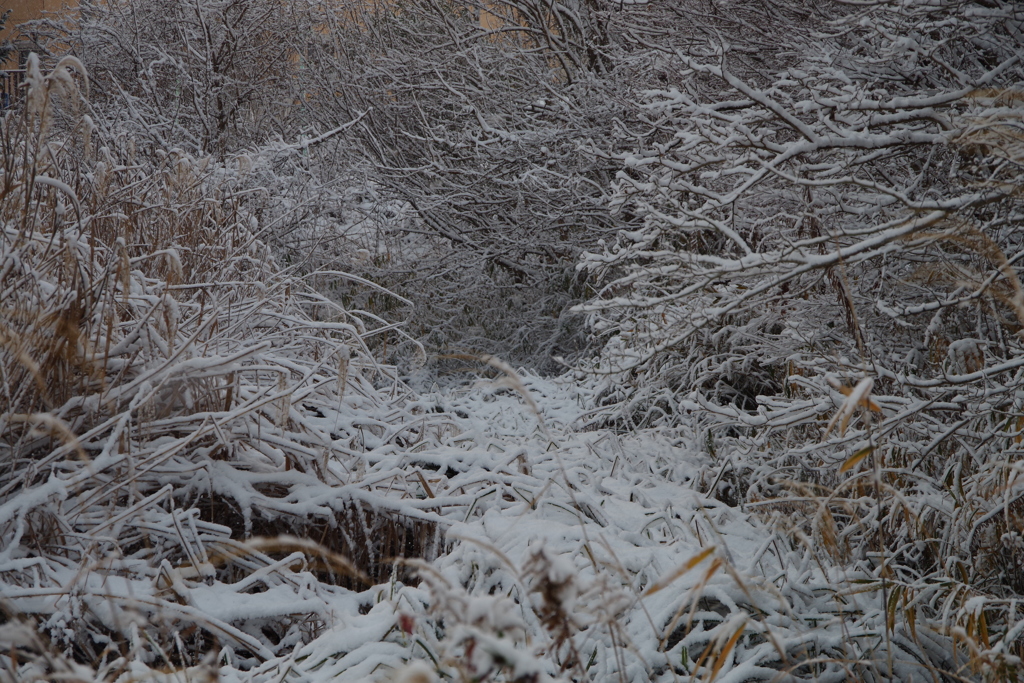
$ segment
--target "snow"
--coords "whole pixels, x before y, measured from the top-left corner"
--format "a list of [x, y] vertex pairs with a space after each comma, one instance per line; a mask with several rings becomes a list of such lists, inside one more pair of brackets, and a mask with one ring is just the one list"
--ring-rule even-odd
[[[418, 451], [416, 462], [430, 463], [449, 473], [432, 482], [435, 498], [429, 500], [445, 519], [450, 550], [434, 561], [429, 591], [397, 585], [371, 588], [361, 596], [328, 591], [318, 600], [295, 600], [283, 585], [251, 597], [243, 604], [216, 586], [193, 588], [191, 596], [210, 616], [226, 622], [272, 615], [284, 609], [325, 615], [325, 631], [295, 652], [288, 664], [310, 681], [378, 679], [403, 659], [423, 658], [423, 642], [434, 657], [453, 643], [477, 643], [468, 665], [482, 672], [500, 665], [510, 667], [513, 676], [540, 671], [546, 678], [559, 676], [541, 656], [545, 637], [537, 619], [545, 600], [532, 590], [540, 580], [560, 587], [554, 596], [576, 620], [578, 650], [597, 653], [595, 676], [648, 681], [666, 660], [659, 650], [664, 627], [685, 612], [696, 594], [703, 593], [728, 609], [727, 620], [707, 630], [720, 617], [712, 611], [696, 614], [706, 625], [691, 632], [677, 647], [699, 648], [710, 639], [726, 639], [749, 619], [747, 608], [777, 608], [777, 598], [763, 577], [786, 572], [766, 542], [765, 529], [749, 515], [700, 494], [691, 485], [709, 457], [681, 443], [679, 432], [652, 431], [623, 436], [607, 430], [576, 432], [571, 427], [588, 409], [581, 387], [572, 382], [522, 375], [521, 386], [527, 387], [538, 411], [536, 416], [519, 393], [484, 382], [470, 389], [455, 389], [432, 398], [467, 417], [456, 419], [463, 431], [451, 445]], [[772, 677], [767, 664], [779, 656], [771, 646], [743, 650], [746, 660], [720, 672], [731, 680]], [[717, 571], [708, 572], [707, 560], [647, 598], [642, 591], [707, 549], [719, 560]], [[439, 641], [430, 620], [435, 609], [448, 609], [446, 641]], [[371, 460], [371, 471], [384, 471], [408, 455], [396, 453]], [[415, 615], [412, 635], [394, 629], [399, 613]], [[631, 646], [618, 654], [627, 666], [621, 670], [610, 655], [617, 650], [611, 631]], [[353, 608], [369, 598], [375, 606], [364, 616]], [[272, 680], [268, 662], [252, 680]], [[525, 632], [540, 640], [522, 651]], [[721, 570], [726, 561], [733, 567], [732, 574]]]
[[[1004, 0], [992, 11], [921, 0], [799, 12], [795, 4], [728, 3], [726, 16], [676, 24], [690, 10], [639, 3], [516, 4], [510, 34], [542, 28], [528, 50], [469, 13], [440, 12], [429, 2], [344, 17], [316, 3], [267, 24], [274, 2], [207, 3], [146, 0], [81, 16], [81, 53], [99, 81], [97, 100], [79, 108], [89, 82], [79, 59], [62, 59], [47, 76], [31, 56], [23, 116], [3, 115], [6, 202], [0, 204], [0, 396], [16, 405], [0, 410], [0, 608], [0, 666], [15, 679], [295, 681], [429, 681], [925, 680], [937, 671], [981, 679], [1020, 666], [1020, 477], [1024, 296], [1015, 268], [1020, 260], [1020, 23]], [[750, 20], [788, 29], [769, 44], [748, 43]], [[554, 352], [590, 354], [559, 378], [534, 372], [569, 367]], [[446, 378], [430, 374], [455, 358], [471, 367]], [[283, 42], [310, 58], [278, 61]], [[427, 354], [463, 344], [485, 353]], [[585, 329], [566, 320], [572, 310], [587, 317]]]
[[[693, 447], [694, 437], [678, 430], [648, 430], [626, 435], [605, 429], [576, 431], [591, 408], [592, 389], [570, 379], [542, 378], [522, 372], [498, 382], [486, 381], [419, 398], [418, 406], [442, 405], [457, 427], [444, 441], [413, 452], [368, 446], [363, 486], [374, 488], [414, 462], [429, 479], [433, 497], [391, 499], [394, 510], [409, 517], [439, 519], [446, 530], [446, 550], [423, 571], [424, 585], [385, 584], [356, 592], [320, 583], [305, 570], [306, 558], [298, 552], [269, 563], [234, 584], [212, 578], [205, 570], [185, 572], [163, 564], [175, 601], [158, 596], [141, 565], [128, 565], [123, 576], [88, 574], [73, 594], [85, 591], [90, 612], [114, 627], [126, 609], [143, 619], [194, 620], [263, 661], [254, 669], [246, 658], [220, 668], [223, 680], [275, 681], [287, 668], [309, 681], [386, 680], [402, 661], [465, 656], [464, 665], [478, 672], [508, 668], [512, 676], [537, 674], [544, 680], [559, 678], [549, 653], [561, 646], [543, 626], [551, 609], [571, 615], [572, 643], [589, 658], [597, 678], [625, 676], [627, 680], [653, 680], [681, 655], [661, 652], [666, 625], [691, 618], [686, 614], [701, 593], [726, 608], [729, 620], [752, 609], [770, 609], [779, 601], [763, 577], [785, 573], [785, 567], [766, 542], [765, 529], [749, 515], [702, 494], [693, 487], [710, 458]], [[258, 482], [300, 482], [300, 475], [244, 473], [211, 462], [204, 476], [245, 507], [256, 502]], [[292, 514], [321, 514], [335, 504], [338, 490], [305, 486], [302, 495], [269, 501]], [[321, 624], [279, 652], [260, 642], [259, 625], [283, 620]], [[699, 611], [694, 617], [705, 626], [691, 630], [676, 649], [732, 636], [717, 613]], [[118, 529], [130, 514], [143, 513], [160, 525], [157, 504], [169, 493], [165, 487], [94, 528]], [[309, 421], [338, 429], [359, 429], [350, 412], [323, 407]], [[778, 653], [763, 647], [743, 652], [750, 658], [734, 670], [767, 678], [765, 664]], [[10, 602], [27, 612], [39, 610], [44, 592], [4, 589]], [[49, 601], [53, 628], [71, 622], [77, 597]], [[648, 597], [643, 592], [707, 549], [711, 554]], [[217, 536], [189, 533], [200, 557], [210, 553]], [[65, 490], [54, 481], [33, 493], [44, 498]], [[9, 557], [0, 572], [26, 570], [25, 565]], [[398, 627], [400, 614], [412, 621], [410, 634]], [[348, 476], [338, 463], [333, 466], [339, 478]], [[19, 506], [44, 502], [19, 498]]]

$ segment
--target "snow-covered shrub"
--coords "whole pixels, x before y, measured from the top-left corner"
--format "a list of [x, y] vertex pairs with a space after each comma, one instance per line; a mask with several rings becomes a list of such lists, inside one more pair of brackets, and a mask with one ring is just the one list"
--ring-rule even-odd
[[675, 57], [686, 76], [678, 83], [643, 94], [650, 127], [634, 153], [622, 156], [616, 209], [642, 214], [645, 226], [584, 257], [583, 268], [606, 282], [600, 294], [584, 306], [596, 331], [609, 340], [597, 369], [608, 374], [606, 397], [627, 425], [700, 421], [707, 449], [723, 463], [705, 485], [731, 503], [800, 513], [792, 533], [805, 535], [827, 561], [868, 573], [890, 597], [894, 614], [956, 630], [993, 677], [1012, 668], [1021, 653], [1019, 599], [1022, 593], [1020, 442], [1022, 407], [1021, 287], [1016, 272], [1022, 251], [1021, 158], [1022, 17], [1015, 3], [906, 1], [824, 6], [820, 20], [776, 32], [777, 57], [752, 70], [741, 33], [714, 30]]
[[[615, 81], [595, 77], [609, 67], [606, 32], [609, 10], [590, 6], [548, 8], [546, 2], [485, 3], [385, 2], [329, 3], [211, 2], [88, 0], [57, 40], [72, 45], [94, 75], [96, 126], [149, 145], [222, 159], [242, 154], [257, 161], [258, 186], [272, 189], [279, 204], [257, 210], [265, 239], [284, 261], [304, 269], [341, 270], [380, 283], [414, 303], [417, 311], [407, 330], [436, 351], [480, 350], [557, 369], [550, 356], [573, 354], [584, 340], [581, 320], [565, 311], [585, 296], [584, 284], [572, 268], [581, 248], [622, 224], [603, 208], [615, 163], [582, 150], [588, 139], [605, 149], [624, 108], [608, 87]], [[396, 300], [340, 285], [324, 292], [336, 300], [392, 319], [410, 312]], [[398, 361], [410, 348], [394, 338], [386, 346]], [[573, 30], [555, 35], [545, 30], [557, 21]]]
[[624, 225], [604, 208], [615, 162], [590, 153], [586, 143], [605, 149], [617, 146], [616, 127], [629, 107], [615, 92], [621, 79], [611, 77], [611, 54], [621, 49], [601, 38], [616, 12], [597, 3], [497, 2], [414, 2], [355, 2], [328, 37], [332, 50], [323, 50], [314, 66], [333, 87], [313, 90], [307, 104], [323, 129], [338, 112], [363, 118], [345, 134], [345, 141], [355, 148], [370, 182], [359, 189], [359, 204], [349, 202], [350, 216], [362, 218], [355, 227], [343, 221], [334, 233], [327, 229], [310, 238], [321, 245], [309, 258], [334, 261], [414, 301], [416, 313], [408, 331], [440, 353], [468, 351], [501, 355], [511, 361], [557, 370], [552, 355], [573, 355], [584, 341], [581, 324], [566, 309], [586, 296], [585, 283], [573, 269], [580, 250]]
[[169, 150], [177, 146], [194, 154], [221, 156], [263, 143], [274, 137], [293, 138], [309, 118], [300, 115], [306, 82], [302, 79], [306, 44], [320, 23], [317, 3], [287, 5], [269, 0], [218, 0], [196, 3], [167, 0], [85, 0], [64, 17], [64, 30], [55, 34], [57, 51], [69, 44], [92, 74], [94, 82], [93, 106], [102, 112], [102, 123], [120, 133], [129, 132], [140, 146], [146, 144]]
[[377, 363], [364, 342], [378, 331], [380, 320], [353, 314], [315, 292], [304, 279], [282, 269], [254, 231], [254, 220], [224, 165], [180, 151], [146, 151], [123, 139], [106, 139], [82, 116], [75, 131], [53, 127], [55, 106], [73, 118], [84, 73], [79, 61], [68, 58], [45, 76], [31, 57], [26, 105], [1, 118], [0, 287], [0, 591], [7, 610], [36, 615], [57, 650], [114, 678], [139, 666], [197, 666], [208, 652], [240, 669], [255, 666], [312, 638], [324, 627], [330, 612], [325, 596], [395, 577], [392, 558], [409, 554], [431, 558], [439, 549], [437, 516], [396, 505], [401, 464], [382, 479], [363, 479], [376, 453], [432, 442], [453, 429], [445, 415], [414, 415], [392, 368]]
[[[462, 16], [457, 3], [382, 3], [383, 19], [304, 34], [311, 55], [330, 46], [351, 82], [382, 85], [363, 100], [342, 88], [307, 89], [285, 138], [226, 136], [224, 149], [165, 144], [116, 108], [75, 108], [76, 61], [68, 60], [46, 78], [33, 66], [28, 107], [3, 119], [0, 294], [0, 680], [44, 679], [285, 681], [668, 681], [1012, 679], [1021, 665], [1018, 336], [1022, 297], [1017, 276], [1020, 160], [1019, 29], [1010, 6], [903, 2], [850, 8], [740, 1], [710, 5], [586, 3], [484, 5]], [[596, 135], [550, 168], [593, 171], [593, 195], [547, 183], [549, 220], [567, 197], [598, 203], [610, 157], [632, 145], [618, 188], [620, 241], [587, 261], [610, 285], [590, 311], [611, 339], [594, 369], [607, 373], [602, 401], [622, 400], [636, 433], [607, 428], [591, 379], [545, 380], [487, 358], [495, 383], [414, 395], [380, 357], [423, 358], [389, 315], [411, 304], [361, 277], [318, 265], [348, 261], [397, 280], [444, 263], [454, 279], [416, 293], [442, 308], [476, 296], [472, 259], [444, 261], [443, 223], [418, 223], [495, 186], [515, 224], [495, 237], [481, 218], [477, 248], [551, 244], [549, 233], [514, 232], [522, 215], [502, 173], [549, 143], [590, 130]], [[349, 164], [346, 144], [389, 143], [367, 167]], [[526, 125], [511, 93], [541, 91], [546, 103]], [[655, 86], [639, 116], [613, 97], [634, 87]], [[396, 187], [409, 177], [412, 198], [434, 198], [424, 215]], [[597, 136], [618, 109], [629, 114], [607, 139]], [[699, 40], [702, 31], [731, 41], [730, 49]], [[452, 321], [486, 315], [468, 303]], [[580, 123], [596, 101], [598, 122]], [[515, 83], [525, 73], [554, 79]]]

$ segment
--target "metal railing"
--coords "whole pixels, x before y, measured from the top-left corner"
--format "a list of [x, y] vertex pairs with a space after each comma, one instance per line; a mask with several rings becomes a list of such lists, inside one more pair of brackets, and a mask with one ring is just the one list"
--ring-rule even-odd
[[6, 109], [11, 107], [23, 97], [23, 86], [26, 74], [26, 70], [22, 69], [15, 69], [11, 70], [0, 70], [0, 109]]

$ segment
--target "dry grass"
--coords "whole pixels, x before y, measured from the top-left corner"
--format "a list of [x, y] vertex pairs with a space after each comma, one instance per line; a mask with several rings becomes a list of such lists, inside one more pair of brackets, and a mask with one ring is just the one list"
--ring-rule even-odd
[[[429, 514], [413, 519], [388, 501], [406, 490], [392, 482], [364, 483], [365, 453], [376, 445], [430, 440], [447, 429], [442, 418], [413, 417], [403, 408], [407, 393], [389, 368], [376, 363], [366, 344], [378, 322], [351, 315], [278, 266], [253, 229], [261, 192], [221, 166], [179, 153], [143, 153], [128, 140], [97, 140], [81, 111], [85, 80], [72, 59], [43, 76], [34, 58], [30, 63], [26, 106], [0, 118], [0, 501], [0, 589], [15, 613], [32, 603], [53, 638], [52, 646], [33, 638], [34, 629], [13, 621], [4, 627], [5, 675], [24, 680], [62, 675], [114, 678], [139, 661], [151, 666], [200, 667], [204, 653], [227, 647], [246, 665], [266, 660], [303, 633], [316, 634], [324, 615], [278, 606], [260, 617], [220, 621], [192, 605], [189, 591], [213, 580], [239, 591], [299, 590], [295, 572], [310, 571], [326, 583], [355, 586], [388, 579], [396, 557], [434, 557], [440, 530]], [[63, 628], [62, 614], [76, 616], [75, 628]], [[19, 662], [39, 662], [38, 675]], [[341, 416], [328, 425], [323, 412]]]
[[[379, 322], [342, 309], [275, 264], [252, 222], [260, 191], [207, 160], [176, 154], [142, 154], [127, 141], [87, 139], [81, 126], [58, 125], [54, 107], [75, 122], [76, 66], [70, 61], [45, 78], [34, 65], [27, 107], [2, 119], [0, 207], [0, 590], [9, 602], [0, 629], [0, 680], [130, 680], [138, 666], [211, 681], [224, 656], [243, 671], [276, 659], [284, 680], [292, 663], [279, 661], [326, 630], [332, 615], [312, 606], [311, 591], [414, 582], [409, 567], [419, 568], [431, 597], [422, 613], [398, 616], [384, 638], [405, 639], [428, 654], [437, 668], [463, 680], [538, 680], [547, 674], [582, 681], [612, 670], [619, 679], [714, 680], [734, 675], [747, 662], [780, 679], [900, 680], [907, 673], [936, 680], [1017, 680], [1024, 651], [1022, 508], [1019, 486], [1020, 404], [1007, 400], [1000, 430], [979, 402], [992, 396], [982, 381], [963, 391], [973, 409], [963, 431], [988, 435], [986, 458], [966, 458], [940, 445], [914, 461], [901, 445], [917, 412], [894, 413], [891, 397], [872, 396], [870, 383], [834, 387], [841, 407], [801, 425], [845, 457], [826, 462], [817, 443], [800, 455], [821, 460], [806, 480], [788, 481], [754, 456], [723, 462], [730, 441], [718, 442], [723, 459], [693, 477], [713, 495], [725, 481], [735, 489], [728, 499], [774, 514], [777, 536], [768, 537], [781, 573], [774, 577], [742, 576], [703, 503], [690, 521], [701, 549], [661, 576], [621, 562], [604, 534], [608, 514], [582, 503], [585, 487], [549, 462], [560, 449], [520, 376], [502, 362], [486, 358], [538, 419], [543, 459], [512, 453], [502, 467], [474, 473], [444, 492], [415, 466], [367, 477], [374, 451], [409, 453], [452, 432], [444, 416], [408, 407], [408, 394], [389, 368], [376, 363], [368, 343]], [[567, 552], [532, 546], [516, 560], [495, 545], [464, 543], [445, 574], [426, 562], [441, 553], [443, 493], [459, 496], [468, 522], [488, 505], [524, 516], [557, 508], [579, 520], [586, 577]], [[987, 275], [945, 273], [935, 279], [987, 288], [1020, 321], [1020, 285], [1005, 254], [967, 229], [932, 239], [970, 249], [995, 269]], [[223, 618], [197, 601], [213, 586], [245, 607], [271, 595], [290, 598]], [[615, 462], [572, 471], [615, 484]], [[677, 524], [669, 513], [652, 509], [644, 532]], [[638, 499], [659, 480], [643, 455], [648, 470], [635, 477]], [[969, 349], [959, 362], [974, 373], [986, 360]], [[773, 490], [755, 495], [741, 487], [754, 478]], [[657, 645], [641, 650], [640, 620]], [[345, 655], [332, 652], [308, 664], [316, 668]], [[734, 511], [718, 504], [712, 512], [726, 520]], [[427, 600], [412, 587], [401, 598]], [[404, 507], [400, 497], [427, 503]]]

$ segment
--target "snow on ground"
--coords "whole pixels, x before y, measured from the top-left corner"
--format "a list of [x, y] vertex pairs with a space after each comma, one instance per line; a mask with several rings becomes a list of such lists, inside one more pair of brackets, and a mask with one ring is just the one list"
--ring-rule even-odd
[[[418, 660], [447, 680], [510, 681], [674, 681], [694, 675], [723, 681], [849, 678], [843, 662], [882, 646], [873, 641], [853, 654], [848, 648], [876, 636], [881, 615], [877, 591], [837, 598], [835, 586], [852, 577], [833, 576], [748, 513], [705, 495], [715, 461], [700, 449], [701, 438], [684, 428], [619, 432], [585, 426], [593, 413], [593, 393], [585, 382], [504, 371], [496, 381], [404, 396], [373, 406], [354, 391], [335, 410], [310, 396], [292, 405], [309, 433], [334, 440], [334, 458], [322, 480], [251, 457], [250, 470], [209, 459], [200, 470], [184, 459], [155, 482], [161, 488], [111, 519], [94, 519], [92, 537], [112, 545], [103, 566], [19, 556], [0, 558], [0, 576], [21, 577], [4, 584], [3, 597], [20, 612], [38, 614], [50, 636], [71, 644], [84, 633], [131, 633], [131, 653], [110, 657], [95, 677], [128, 680], [190, 680], [213, 668], [223, 681], [393, 681], [403, 665]], [[427, 561], [410, 559], [404, 575], [385, 558], [372, 589], [349, 589], [325, 578], [323, 565], [335, 572], [347, 559], [316, 550], [318, 543], [337, 548], [330, 535], [355, 535], [349, 547], [368, 546], [366, 557], [387, 552], [381, 520], [425, 537], [391, 536], [428, 554]], [[200, 518], [200, 510], [160, 506], [172, 483], [178, 481], [179, 497], [188, 501], [187, 489], [233, 499], [258, 539], [231, 538], [238, 520]], [[289, 532], [285, 519], [304, 520], [304, 537], [269, 536]], [[152, 678], [168, 660], [191, 666]], [[74, 627], [85, 614], [93, 625], [88, 631]], [[194, 651], [210, 652], [201, 664], [191, 658]], [[151, 563], [147, 552], [170, 558]], [[352, 510], [378, 510], [376, 518]]]
[[423, 495], [407, 504], [440, 515], [446, 528], [446, 552], [422, 572], [424, 580], [417, 588], [394, 583], [378, 586], [357, 597], [340, 589], [319, 590], [326, 628], [290, 654], [245, 672], [226, 666], [220, 670], [224, 680], [293, 680], [326, 681], [391, 680], [401, 662], [421, 658], [452, 676], [456, 671], [493, 680], [543, 680], [587, 672], [591, 680], [674, 680], [689, 672], [710, 641], [720, 646], [739, 632], [740, 637], [719, 665], [718, 680], [745, 680], [777, 677], [781, 650], [793, 644], [773, 641], [759, 615], [779, 613], [780, 595], [765, 578], [785, 574], [767, 531], [741, 511], [699, 494], [692, 485], [710, 458], [692, 445], [698, 441], [679, 431], [642, 432], [624, 437], [607, 430], [576, 431], [589, 405], [584, 390], [569, 380], [523, 377], [537, 414], [507, 380], [420, 397], [423, 407], [456, 415], [460, 431], [443, 447], [392, 452], [368, 463], [366, 475], [414, 466], [424, 473]]

